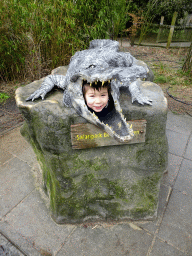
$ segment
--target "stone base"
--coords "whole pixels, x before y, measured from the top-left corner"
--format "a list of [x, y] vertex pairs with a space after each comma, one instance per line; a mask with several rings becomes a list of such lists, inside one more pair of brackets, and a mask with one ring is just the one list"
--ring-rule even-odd
[[[124, 114], [127, 120], [134, 120], [143, 119], [147, 120], [146, 135], [146, 139], [145, 143], [101, 147], [86, 149], [72, 149], [71, 141], [70, 128], [71, 124], [86, 123], [86, 120], [76, 114], [74, 109], [65, 107], [62, 102], [62, 91], [55, 91], [49, 94], [44, 101], [38, 100], [34, 102], [27, 102], [24, 100], [40, 86], [43, 80], [38, 80], [24, 87], [16, 89], [16, 102], [26, 121], [21, 130], [22, 135], [30, 142], [36, 154], [42, 170], [44, 190], [49, 198], [51, 212], [54, 220], [58, 223], [78, 223], [89, 220], [98, 220], [145, 219], [151, 219], [157, 216], [158, 198], [161, 177], [167, 166], [168, 145], [165, 132], [167, 115], [167, 102], [160, 87], [151, 82], [144, 82], [141, 89], [147, 96], [153, 100], [153, 106], [141, 106], [137, 104], [132, 104], [128, 93], [122, 91], [120, 99], [120, 103]], [[54, 72], [60, 74], [66, 74], [67, 67], [61, 67]]]

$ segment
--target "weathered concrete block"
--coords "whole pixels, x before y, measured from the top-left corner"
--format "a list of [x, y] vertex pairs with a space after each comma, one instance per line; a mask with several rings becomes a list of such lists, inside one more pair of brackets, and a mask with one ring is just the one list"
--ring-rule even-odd
[[[65, 107], [62, 102], [63, 93], [57, 90], [46, 97], [45, 101], [37, 100], [34, 102], [26, 102], [25, 99], [41, 85], [42, 79], [21, 88], [18, 88], [16, 92], [16, 102], [26, 121], [21, 130], [22, 135], [30, 142], [36, 154], [43, 173], [44, 189], [49, 198], [52, 215], [54, 219], [57, 223], [72, 223], [81, 222], [89, 219], [96, 220], [119, 219], [129, 218], [132, 219], [150, 219], [155, 217], [157, 212], [159, 187], [162, 175], [166, 168], [167, 164], [168, 145], [165, 131], [167, 115], [167, 102], [160, 87], [152, 82], [143, 82], [141, 90], [153, 101], [153, 106], [132, 104], [130, 96], [127, 92], [122, 92], [120, 98], [120, 104], [127, 120], [134, 120], [143, 119], [147, 120], [146, 137], [145, 143], [126, 145], [111, 146], [77, 150], [72, 149], [70, 129], [71, 124], [84, 123], [88, 121], [77, 115], [74, 109]], [[60, 67], [54, 72], [60, 74], [65, 74], [68, 67]]]

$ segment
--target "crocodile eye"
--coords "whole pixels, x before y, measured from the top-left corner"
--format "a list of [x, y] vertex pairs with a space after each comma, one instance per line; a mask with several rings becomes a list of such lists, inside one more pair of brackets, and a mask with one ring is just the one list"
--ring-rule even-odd
[[95, 64], [94, 66], [93, 64], [88, 67], [89, 68], [95, 68]]

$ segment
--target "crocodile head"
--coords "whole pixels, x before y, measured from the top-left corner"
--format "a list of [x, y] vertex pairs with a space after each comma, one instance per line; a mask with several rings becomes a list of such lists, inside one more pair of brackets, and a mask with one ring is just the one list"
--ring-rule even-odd
[[[66, 76], [67, 92], [71, 102], [72, 106], [76, 109], [77, 113], [92, 123], [105, 130], [109, 135], [122, 142], [128, 141], [133, 138], [134, 134], [132, 129], [124, 117], [122, 111], [119, 101], [120, 87], [128, 87], [139, 78], [141, 79], [147, 79], [148, 73], [147, 65], [138, 65], [137, 60], [128, 53], [120, 52], [119, 49], [119, 44], [117, 41], [107, 40], [92, 40], [89, 49], [78, 52], [72, 57], [70, 63]], [[87, 83], [91, 84], [100, 82], [102, 84], [109, 83], [111, 87], [111, 94], [114, 105], [113, 115], [107, 116], [101, 120], [96, 116], [94, 112], [89, 111], [84, 99], [82, 89], [82, 84]], [[65, 102], [65, 96], [64, 98], [64, 104]]]

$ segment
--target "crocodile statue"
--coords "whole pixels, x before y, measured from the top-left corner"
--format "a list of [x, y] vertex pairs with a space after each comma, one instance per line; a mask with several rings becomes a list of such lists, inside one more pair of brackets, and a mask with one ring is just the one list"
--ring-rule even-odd
[[[90, 122], [96, 125], [108, 133], [112, 137], [121, 142], [126, 142], [132, 139], [134, 135], [132, 128], [128, 123], [124, 117], [122, 111], [119, 101], [120, 92], [120, 88], [124, 87], [128, 88], [131, 95], [132, 103], [135, 101], [142, 105], [147, 104], [152, 106], [152, 101], [141, 92], [140, 87], [142, 80], [151, 80], [151, 71], [145, 63], [136, 59], [129, 52], [121, 52], [119, 49], [119, 44], [117, 41], [101, 39], [90, 41], [89, 49], [76, 52], [74, 56], [72, 56], [70, 62], [66, 75], [50, 75], [45, 78], [40, 88], [39, 88], [25, 100], [34, 100], [40, 97], [44, 99], [45, 95], [49, 92], [56, 86], [64, 90], [63, 101], [67, 107], [73, 107], [78, 114]], [[105, 119], [100, 120], [95, 113], [90, 111], [85, 103], [82, 90], [82, 86], [85, 82], [90, 84], [99, 82], [104, 83], [108, 82], [111, 87], [111, 93], [114, 106], [113, 114]]]

